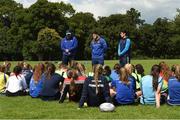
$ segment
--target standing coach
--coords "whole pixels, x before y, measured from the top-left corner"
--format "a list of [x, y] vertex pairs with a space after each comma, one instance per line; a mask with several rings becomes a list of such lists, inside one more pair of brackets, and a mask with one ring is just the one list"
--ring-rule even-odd
[[62, 63], [66, 64], [67, 66], [69, 62], [70, 66], [72, 62], [75, 58], [78, 45], [78, 42], [76, 38], [73, 34], [71, 30], [67, 30], [66, 32], [66, 36], [62, 39], [60, 43], [61, 49], [63, 53], [62, 59]]

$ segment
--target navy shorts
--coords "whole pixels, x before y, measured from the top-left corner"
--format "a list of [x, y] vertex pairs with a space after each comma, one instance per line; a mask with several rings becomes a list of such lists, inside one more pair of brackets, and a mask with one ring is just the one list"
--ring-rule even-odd
[[123, 67], [128, 63], [130, 63], [130, 57], [128, 56], [122, 56], [124, 57], [120, 57], [119, 62], [120, 66]]
[[101, 59], [97, 58], [92, 58], [92, 65], [94, 65], [99, 64], [104, 65], [104, 59], [100, 58]]
[[68, 65], [68, 63], [70, 63], [73, 59], [74, 61], [74, 56], [73, 55], [71, 56], [63, 55], [62, 59], [62, 63], [66, 65]]

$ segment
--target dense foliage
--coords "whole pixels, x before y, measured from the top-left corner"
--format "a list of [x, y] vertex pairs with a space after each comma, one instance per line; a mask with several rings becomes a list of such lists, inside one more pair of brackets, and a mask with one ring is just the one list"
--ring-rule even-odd
[[177, 13], [174, 20], [170, 20], [166, 18], [157, 18], [153, 24], [149, 24], [145, 23], [145, 21], [141, 19], [141, 13], [137, 10], [133, 8], [127, 10], [126, 14], [114, 14], [107, 17], [101, 17], [97, 20], [94, 18], [92, 13], [75, 12], [75, 11], [71, 4], [66, 4], [62, 2], [56, 3], [49, 2], [46, 0], [39, 0], [28, 8], [25, 8], [20, 4], [12, 0], [0, 0], [0, 60], [61, 60], [61, 52], [59, 47], [59, 43], [61, 39], [65, 36], [65, 31], [68, 29], [72, 29], [78, 40], [79, 44], [78, 49], [77, 59], [90, 59], [91, 55], [90, 51], [89, 44], [91, 40], [91, 34], [93, 30], [97, 31], [104, 37], [108, 44], [108, 50], [106, 54], [106, 59], [117, 59], [117, 46], [119, 38], [119, 32], [122, 30], [127, 30], [132, 41], [132, 58], [180, 58], [180, 10], [177, 8]]

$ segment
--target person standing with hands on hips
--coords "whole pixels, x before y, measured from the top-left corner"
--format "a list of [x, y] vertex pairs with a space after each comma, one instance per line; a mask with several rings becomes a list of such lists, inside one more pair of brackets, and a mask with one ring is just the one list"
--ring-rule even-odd
[[67, 30], [66, 32], [66, 36], [62, 39], [60, 43], [61, 49], [63, 52], [62, 63], [66, 65], [68, 65], [68, 62], [71, 66], [72, 59], [73, 60], [75, 59], [76, 51], [78, 46], [78, 42], [75, 36], [73, 36], [73, 34], [71, 30]]
[[119, 62], [121, 67], [124, 67], [125, 64], [130, 63], [130, 57], [131, 43], [130, 39], [127, 37], [127, 32], [125, 31], [121, 31], [120, 35], [121, 37], [120, 41], [118, 45], [118, 50]]
[[107, 44], [105, 40], [101, 37], [100, 36], [95, 30], [92, 34], [93, 40], [92, 40], [90, 45], [92, 57], [92, 66], [99, 64], [104, 65], [104, 56], [105, 52], [107, 49]]

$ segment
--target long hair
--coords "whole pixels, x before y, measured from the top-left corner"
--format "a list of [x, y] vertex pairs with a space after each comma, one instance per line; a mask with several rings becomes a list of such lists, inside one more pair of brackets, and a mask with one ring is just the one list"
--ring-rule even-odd
[[44, 64], [40, 63], [36, 65], [35, 65], [34, 69], [33, 78], [35, 82], [38, 82], [39, 81], [41, 76], [44, 72], [45, 68]]
[[160, 66], [158, 65], [153, 65], [151, 69], [151, 74], [153, 77], [152, 86], [153, 84], [153, 90], [156, 91], [158, 86], [158, 80], [160, 72]]
[[23, 67], [23, 69], [31, 70], [32, 68], [33, 67], [29, 64], [24, 62]]
[[138, 75], [139, 74], [142, 76], [144, 76], [144, 69], [142, 65], [140, 64], [136, 64], [135, 68]]
[[179, 82], [180, 80], [180, 65], [176, 65], [175, 68], [175, 76], [178, 80]]
[[99, 77], [102, 75], [103, 71], [103, 69], [102, 65], [98, 64], [94, 67], [94, 77], [96, 88], [96, 94], [98, 94], [99, 93], [98, 84]]
[[15, 66], [13, 70], [14, 73], [16, 77], [21, 74], [22, 70], [22, 67], [18, 66]]
[[56, 67], [55, 66], [53, 63], [48, 63], [46, 67], [46, 70], [45, 75], [47, 80], [50, 80], [51, 77], [55, 72]]
[[175, 72], [176, 66], [175, 64], [171, 66], [171, 74], [170, 72], [171, 76], [175, 76]]
[[6, 66], [4, 65], [0, 65], [0, 72], [5, 73]]
[[168, 65], [163, 61], [159, 63], [159, 64], [161, 71], [163, 79], [167, 81], [169, 79], [170, 75], [170, 69]]
[[84, 65], [80, 63], [77, 63], [77, 67], [78, 73], [80, 76], [85, 76], [85, 71], [86, 69]]
[[24, 63], [25, 62], [21, 61], [17, 63], [17, 66], [21, 67], [22, 69], [24, 65]]
[[79, 79], [78, 78], [78, 74], [76, 73], [79, 72], [75, 69], [69, 69], [67, 72], [67, 76], [70, 80], [70, 90], [71, 96], [74, 92], [76, 87], [75, 80]]
[[103, 67], [103, 75], [108, 76], [112, 75], [111, 74], [111, 68], [109, 66], [105, 65]]
[[114, 65], [114, 69], [117, 74], [119, 74], [120, 66], [121, 65], [117, 63]]
[[130, 81], [129, 83], [128, 77], [128, 73], [127, 70], [123, 67], [121, 68], [120, 69], [120, 81], [123, 83], [127, 85], [129, 85]]
[[129, 76], [130, 75], [131, 75], [133, 71], [133, 66], [130, 64], [126, 64], [124, 67], [126, 70]]
[[9, 72], [11, 65], [11, 63], [9, 62], [4, 62], [5, 70], [5, 72]]

